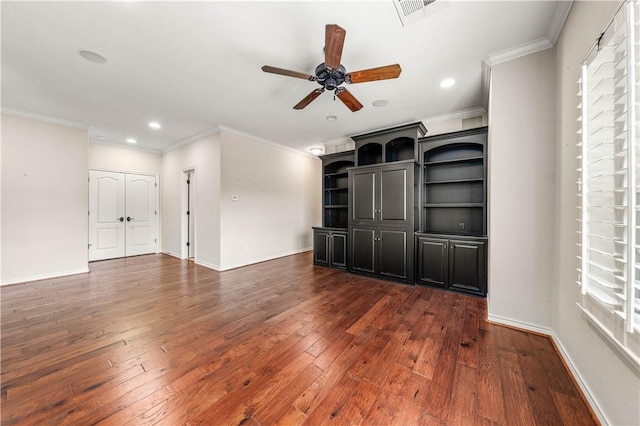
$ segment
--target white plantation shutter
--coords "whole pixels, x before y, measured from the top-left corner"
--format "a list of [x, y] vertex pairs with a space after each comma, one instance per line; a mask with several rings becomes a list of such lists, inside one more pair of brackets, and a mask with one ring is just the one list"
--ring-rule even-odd
[[580, 82], [580, 177], [578, 182], [580, 203], [579, 209], [580, 261], [578, 280], [581, 287], [581, 298], [579, 305], [585, 313], [628, 358], [640, 367], [640, 185], [639, 94], [638, 21], [638, 0], [627, 0], [619, 10], [584, 62]]

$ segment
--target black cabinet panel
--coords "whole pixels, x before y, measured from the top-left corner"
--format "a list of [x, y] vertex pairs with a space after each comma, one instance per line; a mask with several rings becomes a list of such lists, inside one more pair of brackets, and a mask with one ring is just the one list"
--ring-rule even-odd
[[376, 233], [375, 229], [367, 228], [352, 228], [351, 231], [352, 246], [351, 261], [351, 266], [352, 270], [370, 273], [376, 273], [376, 265], [375, 258], [376, 252], [375, 247], [376, 237]]
[[329, 251], [330, 249], [329, 244], [330, 234], [329, 232], [319, 231], [315, 230], [314, 233], [314, 263], [322, 265], [329, 265]]
[[397, 222], [399, 221], [406, 222], [408, 213], [407, 196], [409, 191], [407, 179], [407, 168], [399, 168], [401, 169], [380, 170], [380, 200], [381, 222]]
[[395, 278], [406, 279], [409, 277], [408, 260], [410, 254], [407, 231], [401, 230], [397, 230], [381, 229], [379, 233], [380, 252], [380, 274]]
[[347, 266], [347, 234], [337, 233], [333, 233], [330, 243], [331, 243], [331, 248], [332, 258], [331, 260], [332, 266], [346, 268]]
[[351, 181], [352, 185], [350, 189], [352, 194], [352, 220], [359, 221], [376, 221], [376, 174], [373, 169], [368, 171], [354, 171]]
[[448, 280], [448, 249], [447, 251], [448, 240], [419, 237], [417, 240], [418, 262], [417, 281], [422, 283], [441, 287], [445, 287]]
[[485, 248], [486, 244], [482, 242], [455, 240], [451, 240], [449, 251], [449, 277], [449, 286], [460, 290], [478, 293], [485, 293], [485, 267], [486, 261]]

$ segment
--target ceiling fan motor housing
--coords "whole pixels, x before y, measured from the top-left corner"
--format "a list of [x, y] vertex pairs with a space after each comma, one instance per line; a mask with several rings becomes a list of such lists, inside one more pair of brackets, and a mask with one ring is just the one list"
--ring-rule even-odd
[[338, 69], [333, 69], [326, 66], [325, 63], [322, 63], [316, 67], [315, 74], [317, 78], [316, 81], [327, 90], [334, 90], [345, 81], [345, 77], [346, 73], [345, 67], [341, 64]]

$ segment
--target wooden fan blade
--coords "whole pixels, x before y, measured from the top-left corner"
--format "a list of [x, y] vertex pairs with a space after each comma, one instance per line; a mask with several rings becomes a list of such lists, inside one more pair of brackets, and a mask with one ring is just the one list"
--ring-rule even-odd
[[320, 88], [313, 91], [292, 108], [299, 110], [304, 108], [308, 105], [314, 100], [321, 94], [324, 92], [324, 88]]
[[265, 65], [261, 68], [264, 72], [282, 75], [292, 77], [304, 79], [312, 81], [316, 81], [316, 77], [312, 75], [303, 73], [275, 67]]
[[346, 31], [338, 25], [332, 24], [326, 25], [325, 42], [325, 65], [332, 69], [339, 69], [342, 54]]
[[389, 79], [397, 78], [401, 74], [401, 69], [399, 64], [385, 66], [357, 71], [349, 73], [345, 76], [345, 81], [348, 83], [357, 83]]
[[353, 112], [360, 110], [363, 106], [347, 89], [343, 88], [336, 91], [336, 96]]

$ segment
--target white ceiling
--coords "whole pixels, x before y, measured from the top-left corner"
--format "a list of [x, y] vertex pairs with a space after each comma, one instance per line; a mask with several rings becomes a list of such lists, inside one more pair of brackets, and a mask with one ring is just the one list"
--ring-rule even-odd
[[[306, 152], [310, 147], [391, 126], [437, 117], [462, 116], [479, 112], [486, 98], [486, 75], [482, 66], [553, 45], [571, 3], [551, 1], [448, 1], [447, 6], [403, 28], [392, 0], [368, 1], [151, 2], [136, 1], [82, 2], [1, 2], [2, 108], [6, 111], [69, 122], [89, 128], [90, 137], [104, 136], [108, 143], [126, 145], [125, 138], [135, 137], [139, 148], [160, 151], [218, 127], [225, 127]], [[311, 74], [324, 59], [323, 51], [325, 24], [336, 23], [347, 30], [342, 61], [348, 72], [396, 63], [403, 67], [399, 79], [355, 84], [346, 87], [365, 107], [354, 113], [327, 91], [302, 111], [291, 108], [319, 85], [314, 82], [261, 72], [261, 66], [268, 65]], [[76, 52], [80, 49], [95, 51], [108, 59], [106, 64], [89, 63]], [[453, 77], [458, 83], [447, 91], [438, 87], [441, 79]], [[152, 119], [161, 122], [162, 130], [152, 130], [147, 126]], [[386, 107], [372, 107], [373, 100], [388, 99]], [[327, 115], [337, 115], [336, 121], [324, 120]]]

